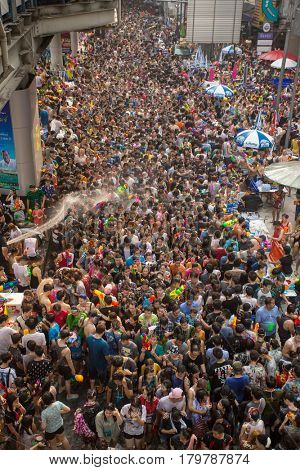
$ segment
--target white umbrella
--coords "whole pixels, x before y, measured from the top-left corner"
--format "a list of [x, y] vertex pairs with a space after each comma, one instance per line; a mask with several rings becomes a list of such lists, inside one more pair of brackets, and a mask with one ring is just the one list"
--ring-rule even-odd
[[268, 179], [284, 186], [292, 187], [293, 188], [300, 189], [300, 161], [294, 161], [292, 162], [283, 162], [272, 164], [265, 168], [265, 172], [264, 172]]
[[[289, 69], [297, 67], [297, 62], [288, 58], [287, 57], [285, 65], [285, 69]], [[271, 63], [271, 67], [273, 68], [280, 69], [282, 68], [282, 64], [283, 60], [282, 58]]]

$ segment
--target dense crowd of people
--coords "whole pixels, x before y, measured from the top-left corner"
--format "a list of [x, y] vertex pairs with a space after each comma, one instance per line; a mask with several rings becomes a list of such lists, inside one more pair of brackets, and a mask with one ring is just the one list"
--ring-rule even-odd
[[[94, 34], [83, 36], [80, 54], [67, 60], [65, 73], [55, 74], [45, 64], [38, 69], [39, 106], [43, 138], [44, 160], [40, 187], [30, 186], [25, 203], [12, 190], [6, 199], [9, 215], [3, 209], [0, 259], [2, 284], [14, 283], [14, 290], [24, 295], [18, 317], [7, 315], [8, 306], [1, 304], [0, 327], [0, 443], [3, 448], [16, 449], [124, 448], [129, 449], [300, 449], [300, 353], [299, 282], [295, 281], [295, 297], [285, 296], [286, 281], [296, 276], [299, 265], [299, 198], [296, 202], [296, 226], [292, 214], [282, 214], [283, 189], [272, 193], [274, 236], [250, 234], [247, 213], [257, 211], [262, 202], [252, 181], [262, 177], [265, 164], [288, 157], [281, 144], [288, 118], [288, 100], [282, 99], [279, 125], [274, 130], [273, 117], [274, 87], [269, 83], [268, 66], [259, 62], [245, 45], [240, 63], [249, 65], [248, 78], [242, 87], [242, 66], [234, 83], [230, 83], [234, 59], [229, 58], [215, 70], [216, 78], [236, 89], [234, 98], [220, 101], [206, 94], [201, 86], [208, 73], [202, 70], [190, 71], [185, 61], [172, 54], [176, 30], [137, 5], [124, 10], [121, 25], [100, 37]], [[233, 138], [238, 129], [252, 127], [260, 108], [265, 130], [276, 134], [276, 151], [239, 151]], [[28, 218], [39, 227], [61, 202], [82, 192], [67, 209], [64, 218], [49, 231], [47, 243], [36, 236], [6, 244], [21, 234], [20, 223]], [[299, 124], [292, 129], [290, 150], [299, 155]], [[73, 430], [64, 429], [64, 416], [74, 412]], [[295, 123], [299, 114], [298, 102], [295, 111]]]

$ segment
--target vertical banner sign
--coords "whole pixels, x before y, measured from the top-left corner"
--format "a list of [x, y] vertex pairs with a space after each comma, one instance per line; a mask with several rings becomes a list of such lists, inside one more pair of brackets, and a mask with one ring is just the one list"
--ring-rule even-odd
[[262, 10], [264, 14], [268, 21], [274, 22], [278, 21], [279, 13], [278, 9], [274, 7], [273, 2], [272, 0], [262, 0]]
[[18, 189], [18, 178], [15, 149], [13, 131], [10, 108], [9, 102], [8, 101], [0, 113], [0, 188], [13, 188]]

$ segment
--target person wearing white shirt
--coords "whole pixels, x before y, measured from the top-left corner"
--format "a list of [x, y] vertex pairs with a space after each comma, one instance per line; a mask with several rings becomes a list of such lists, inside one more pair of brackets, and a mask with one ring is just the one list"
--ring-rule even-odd
[[8, 352], [9, 348], [12, 344], [11, 336], [17, 332], [16, 330], [6, 325], [8, 319], [6, 315], [1, 313], [0, 318], [0, 354]]
[[57, 135], [63, 126], [63, 124], [58, 119], [54, 118], [50, 123], [50, 128], [51, 132], [55, 132]]

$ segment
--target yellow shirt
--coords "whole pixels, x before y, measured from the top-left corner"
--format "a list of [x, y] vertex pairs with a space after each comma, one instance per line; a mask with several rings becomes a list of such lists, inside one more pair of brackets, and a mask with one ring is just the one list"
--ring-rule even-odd
[[[154, 363], [153, 366], [153, 371], [155, 376], [157, 375], [161, 368], [160, 367], [157, 363]], [[141, 367], [141, 375], [144, 375], [144, 371], [146, 366], [146, 364], [143, 364]]]

